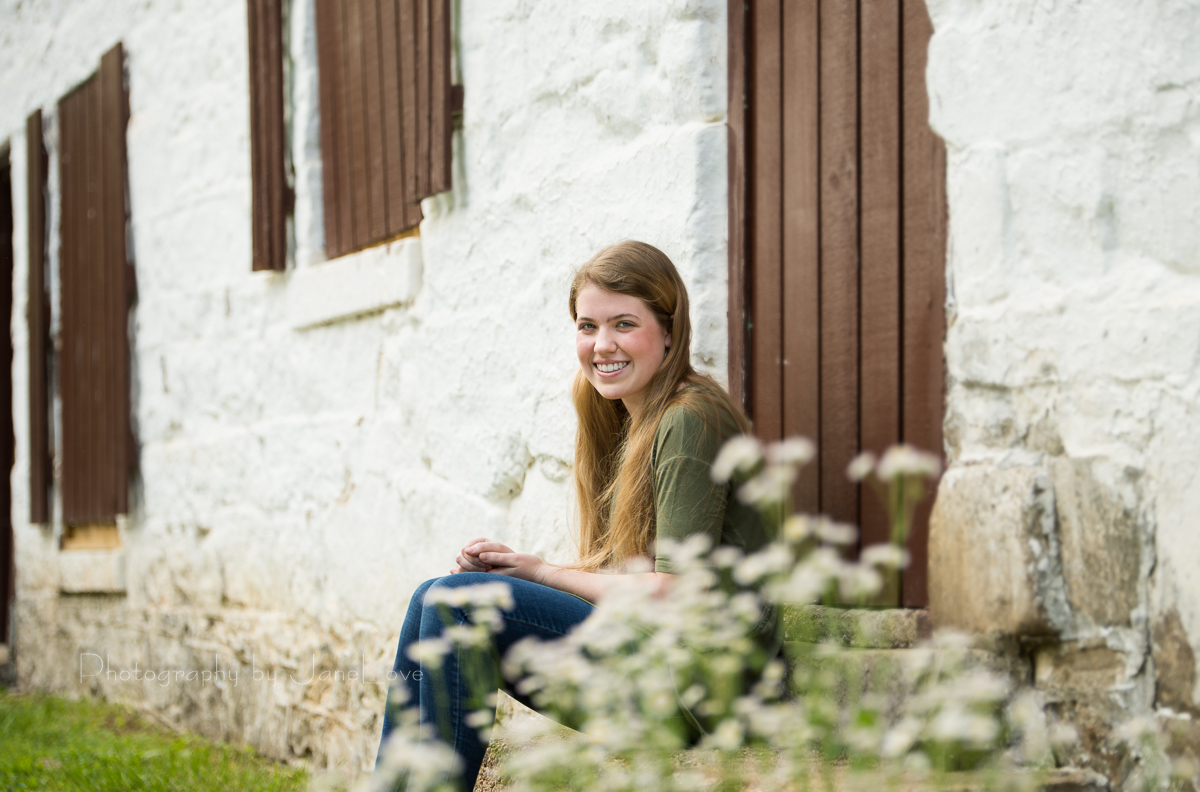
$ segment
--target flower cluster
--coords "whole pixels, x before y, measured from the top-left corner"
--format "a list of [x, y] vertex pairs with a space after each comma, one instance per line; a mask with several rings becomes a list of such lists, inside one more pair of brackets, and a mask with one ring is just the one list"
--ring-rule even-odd
[[[892, 542], [863, 548], [854, 561], [848, 551], [858, 541], [858, 530], [825, 517], [791, 513], [790, 496], [800, 468], [815, 454], [809, 441], [791, 440], [765, 447], [751, 436], [730, 439], [711, 467], [714, 481], [730, 482], [741, 499], [758, 507], [777, 532], [775, 541], [749, 556], [730, 546], [711, 547], [703, 535], [662, 547], [678, 572], [666, 590], [632, 584], [609, 593], [585, 622], [560, 641], [518, 643], [503, 660], [506, 678], [519, 680], [517, 691], [555, 721], [578, 731], [566, 738], [533, 740], [508, 756], [502, 769], [510, 789], [692, 790], [717, 787], [796, 788], [796, 781], [847, 767], [917, 772], [978, 768], [994, 759], [1022, 725], [1005, 706], [1010, 687], [1003, 679], [972, 663], [963, 638], [947, 635], [896, 660], [843, 648], [856, 642], [816, 635], [778, 647], [784, 636], [779, 614], [792, 605], [870, 603], [910, 563], [904, 541], [913, 511], [929, 480], [941, 471], [936, 458], [907, 447], [890, 448], [879, 460], [864, 454], [850, 465], [849, 476], [876, 488], [887, 504], [893, 527]], [[449, 589], [444, 596], [475, 599], [445, 605], [473, 607], [472, 624], [446, 630], [439, 642], [418, 648], [424, 660], [457, 647], [483, 647], [506, 604], [503, 582], [492, 591]], [[406, 764], [412, 790], [439, 777], [413, 760], [407, 747], [391, 749]]]

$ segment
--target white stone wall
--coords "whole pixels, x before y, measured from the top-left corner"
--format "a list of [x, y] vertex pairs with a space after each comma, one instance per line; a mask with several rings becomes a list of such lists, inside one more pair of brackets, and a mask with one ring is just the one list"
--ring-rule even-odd
[[[293, 268], [284, 274], [251, 273], [249, 131], [245, 2], [231, 0], [149, 3], [132, 0], [2, 1], [0, 15], [0, 140], [11, 140], [15, 199], [14, 406], [18, 463], [12, 472], [18, 577], [17, 658], [21, 683], [71, 693], [88, 690], [154, 708], [178, 725], [253, 744], [270, 755], [370, 767], [385, 681], [407, 596], [419, 581], [448, 569], [459, 545], [484, 534], [561, 561], [571, 556], [569, 475], [574, 419], [566, 391], [576, 365], [566, 300], [570, 269], [606, 243], [637, 237], [662, 247], [680, 266], [692, 292], [697, 363], [722, 377], [726, 366], [725, 2], [456, 0], [456, 68], [465, 87], [464, 126], [454, 139], [454, 191], [426, 201], [420, 236], [330, 262], [322, 261], [319, 147], [311, 0], [296, 0], [289, 19], [296, 198]], [[134, 401], [142, 471], [133, 512], [121, 527], [123, 594], [62, 594], [62, 576], [77, 576], [57, 546], [61, 528], [29, 525], [24, 117], [38, 107], [46, 112], [55, 215], [55, 102], [97, 68], [100, 55], [119, 40], [125, 44], [131, 112], [127, 135], [133, 245], [140, 296], [134, 319]], [[116, 671], [224, 670], [225, 678], [141, 682], [96, 674], [99, 655]]]
[[[1098, 0], [1094, 2], [929, 0], [935, 27], [928, 72], [933, 127], [947, 141], [949, 212], [947, 368], [949, 373], [947, 440], [956, 482], [994, 480], [1001, 468], [1024, 468], [1052, 490], [1060, 550], [1035, 547], [1030, 575], [1048, 592], [1047, 573], [1062, 576], [1068, 608], [1041, 614], [1056, 622], [1064, 652], [1112, 651], [1094, 692], [1114, 704], [1113, 721], [1155, 706], [1198, 710], [1196, 657], [1200, 650], [1200, 378], [1200, 46], [1200, 5], [1192, 0]], [[1038, 657], [1039, 683], [1057, 665]]]

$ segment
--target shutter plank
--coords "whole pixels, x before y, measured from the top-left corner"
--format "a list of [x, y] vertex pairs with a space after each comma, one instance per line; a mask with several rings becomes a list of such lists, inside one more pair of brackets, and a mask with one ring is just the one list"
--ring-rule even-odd
[[859, 288], [857, 132], [857, 12], [855, 0], [822, 0], [820, 10], [821, 224], [821, 509], [836, 520], [858, 524], [858, 490], [845, 476], [846, 467], [858, 450], [859, 389], [858, 384], [858, 304]]
[[431, 0], [415, 0], [415, 23], [417, 102], [416, 140], [417, 148], [416, 163], [417, 189], [416, 196], [418, 201], [432, 194], [430, 188], [431, 178], [431, 89], [432, 73], [430, 55], [430, 6]]
[[282, 270], [286, 269], [286, 222], [289, 209], [287, 195], [283, 90], [282, 0], [247, 0], [250, 52], [251, 145], [252, 173], [253, 270]]
[[399, 28], [401, 14], [399, 6], [401, 0], [380, 0], [381, 61], [382, 75], [381, 81], [383, 126], [384, 130], [384, 152], [386, 167], [386, 190], [387, 208], [386, 221], [388, 234], [394, 234], [406, 229], [405, 181], [404, 174], [401, 69], [401, 39]]
[[782, 257], [782, 175], [783, 157], [781, 134], [782, 89], [781, 80], [780, 0], [765, 0], [750, 7], [753, 98], [750, 103], [752, 122], [751, 166], [754, 174], [752, 187], [751, 288], [750, 364], [753, 377], [750, 402], [755, 434], [764, 442], [778, 441], [782, 436], [782, 383], [780, 374], [782, 353], [781, 269]]
[[352, 206], [353, 249], [361, 248], [370, 241], [370, 196], [367, 126], [367, 115], [363, 58], [365, 33], [362, 7], [372, 0], [345, 0], [346, 44], [344, 53], [345, 73], [345, 104], [347, 117]]
[[399, 33], [401, 77], [401, 93], [405, 187], [404, 198], [406, 219], [405, 227], [413, 227], [421, 221], [417, 173], [419, 169], [417, 133], [419, 113], [417, 91], [417, 4], [422, 0], [399, 0], [400, 14]]
[[[860, 82], [861, 132], [860, 154], [861, 202], [861, 448], [877, 454], [900, 441], [901, 401], [901, 361], [900, 160], [900, 30], [899, 5], [893, 0], [862, 0], [860, 30], [861, 52]], [[889, 542], [890, 525], [885, 506], [874, 493], [863, 487], [861, 507], [861, 546]], [[899, 605], [899, 591], [887, 592], [887, 604]]]
[[360, 0], [362, 15], [363, 68], [368, 190], [368, 242], [374, 242], [387, 236], [387, 210], [385, 184], [387, 173], [387, 164], [385, 154], [382, 83], [380, 44], [381, 29], [378, 0]]
[[451, 176], [452, 156], [450, 51], [451, 45], [451, 13], [449, 0], [429, 0], [430, 6], [431, 115], [430, 128], [430, 193], [434, 194], [451, 189]]
[[73, 205], [79, 194], [76, 184], [76, 160], [74, 94], [70, 94], [58, 102], [59, 139], [59, 167], [60, 259], [59, 263], [60, 309], [59, 329], [61, 342], [58, 363], [58, 373], [61, 404], [61, 484], [62, 520], [76, 508], [73, 465], [76, 459], [73, 406], [76, 386], [74, 372], [73, 326], [78, 315], [73, 306], [72, 262], [77, 236], [76, 222], [78, 217]]
[[[798, 0], [784, 5], [782, 62], [783, 102], [782, 121], [783, 137], [783, 356], [782, 376], [784, 436], [803, 436], [820, 443], [820, 280], [819, 187], [820, 183], [819, 30], [819, 0]], [[801, 472], [795, 490], [796, 506], [809, 513], [819, 510], [819, 464], [809, 464]]]
[[[928, 44], [934, 31], [923, 0], [903, 0], [903, 115], [904, 165], [903, 196], [904, 316], [903, 437], [906, 442], [942, 456], [943, 452], [944, 379], [943, 344], [945, 329], [945, 262], [946, 238], [945, 147], [929, 126], [929, 105], [925, 79]], [[932, 495], [918, 510], [908, 548], [913, 560], [903, 576], [902, 604], [912, 607], [927, 606], [928, 520], [932, 504]]]
[[[128, 312], [131, 292], [126, 277], [128, 260], [127, 241], [126, 163], [125, 134], [128, 116], [128, 101], [124, 86], [123, 48], [119, 43], [102, 57], [100, 71], [102, 119], [103, 173], [106, 260], [109, 361], [106, 371], [108, 384], [107, 411], [111, 418], [104, 464], [110, 495], [103, 517], [105, 522], [114, 521], [117, 514], [128, 513], [129, 474], [133, 461], [129, 453], [131, 442]], [[283, 263], [282, 248], [277, 248], [278, 262]], [[282, 241], [277, 233], [276, 244]]]
[[291, 193], [287, 182], [286, 157], [286, 131], [284, 119], [283, 30], [282, 0], [271, 0], [269, 15], [270, 33], [267, 62], [270, 78], [269, 106], [270, 110], [270, 145], [268, 161], [271, 169], [270, 181], [271, 241], [271, 262], [273, 270], [280, 271], [286, 270], [287, 244], [287, 218], [291, 210]]
[[270, 257], [268, 248], [269, 232], [269, 216], [263, 194], [266, 189], [265, 157], [264, 102], [263, 67], [264, 56], [262, 43], [264, 36], [262, 17], [265, 3], [261, 0], [247, 0], [247, 6], [250, 109], [252, 252], [252, 270], [268, 269]]
[[[0, 354], [7, 359], [8, 369], [4, 385], [0, 390], [0, 415], [7, 416], [6, 427], [0, 431], [4, 446], [0, 456], [0, 468], [8, 472], [9, 476], [0, 478], [0, 502], [7, 504], [10, 510], [0, 518], [0, 612], [0, 634], [8, 644], [10, 634], [10, 605], [15, 602], [15, 581], [14, 534], [11, 510], [13, 490], [11, 474], [15, 461], [15, 427], [13, 417], [13, 366], [14, 350], [11, 333]], [[6, 147], [0, 154], [0, 272], [4, 273], [5, 281], [0, 286], [0, 309], [11, 327], [13, 318], [15, 261], [14, 240], [15, 224], [11, 150]]]
[[87, 495], [84, 522], [91, 524], [100, 523], [102, 497], [99, 468], [103, 465], [103, 436], [107, 423], [101, 404], [104, 389], [103, 376], [106, 360], [107, 344], [104, 335], [104, 260], [103, 255], [104, 247], [101, 190], [101, 159], [98, 79], [94, 75], [87, 83], [87, 156], [88, 244], [81, 261], [87, 290], [81, 293], [88, 324], [87, 332], [83, 339], [87, 382], [82, 418], [87, 438], [87, 451], [84, 478]]
[[27, 314], [29, 345], [30, 493], [30, 522], [44, 525], [50, 522], [50, 489], [52, 478], [49, 425], [48, 366], [50, 320], [50, 303], [46, 283], [46, 186], [48, 160], [43, 141], [42, 113], [39, 109], [29, 116], [26, 123], [27, 226], [28, 254]]
[[[87, 241], [87, 154], [85, 141], [86, 101], [81, 88], [73, 97], [72, 135], [71, 154], [73, 165], [70, 182], [63, 186], [64, 197], [69, 195], [74, 213], [71, 217], [71, 255], [64, 255], [60, 282], [63, 299], [62, 332], [65, 369], [71, 374], [70, 388], [64, 387], [61, 395], [64, 412], [64, 478], [63, 483], [64, 495], [71, 494], [71, 510], [64, 508], [63, 520], [66, 525], [79, 520], [86, 503], [83, 475], [87, 448], [81, 424], [81, 396], [85, 391], [83, 338], [86, 328], [85, 306], [76, 298], [80, 292], [79, 259]], [[63, 247], [65, 253], [67, 240], [64, 236]]]
[[338, 0], [317, 0], [315, 9], [319, 75], [320, 126], [322, 159], [322, 175], [326, 255], [332, 259], [344, 251], [343, 234], [341, 223], [340, 207], [345, 198], [340, 190], [340, 174], [344, 167], [339, 135], [341, 122], [340, 95], [340, 13]]
[[331, 15], [335, 28], [338, 54], [335, 87], [338, 105], [338, 206], [341, 243], [338, 256], [355, 248], [353, 167], [351, 157], [356, 147], [352, 133], [350, 91], [348, 87], [348, 64], [351, 58], [348, 52], [350, 45], [347, 25], [348, 3], [341, 0], [331, 0], [334, 9]]

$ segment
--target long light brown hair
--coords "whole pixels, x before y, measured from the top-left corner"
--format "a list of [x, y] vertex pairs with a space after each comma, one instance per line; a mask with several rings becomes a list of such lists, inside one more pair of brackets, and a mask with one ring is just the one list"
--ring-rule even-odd
[[707, 421], [716, 406], [731, 415], [739, 431], [750, 432], [749, 423], [718, 382], [694, 369], [690, 359], [691, 330], [687, 290], [673, 262], [657, 248], [638, 241], [626, 241], [603, 249], [578, 270], [571, 286], [569, 303], [572, 319], [577, 319], [576, 301], [579, 294], [587, 285], [638, 298], [650, 308], [662, 328], [670, 332], [671, 341], [663, 361], [649, 383], [643, 405], [636, 417], [630, 415], [620, 400], [610, 400], [597, 393], [581, 370], [576, 373], [572, 393], [578, 419], [574, 470], [580, 521], [578, 568], [593, 571], [652, 553], [656, 532], [655, 507], [651, 457], [657, 428], [669, 408], [677, 404], [694, 410]]

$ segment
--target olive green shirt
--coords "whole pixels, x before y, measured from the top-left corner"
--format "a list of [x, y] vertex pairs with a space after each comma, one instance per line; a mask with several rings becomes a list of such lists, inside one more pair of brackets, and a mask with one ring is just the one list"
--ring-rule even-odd
[[[656, 532], [658, 537], [682, 541], [696, 533], [707, 534], [714, 545], [731, 545], [748, 554], [759, 550], [769, 542], [766, 528], [756, 509], [739, 501], [731, 484], [714, 482], [711, 477], [711, 466], [725, 440], [739, 432], [733, 417], [725, 410], [715, 405], [705, 404], [697, 408], [706, 411], [704, 416], [680, 404], [668, 408], [657, 430], [651, 459], [654, 481]], [[674, 573], [673, 565], [660, 549], [656, 549], [655, 571]]]

